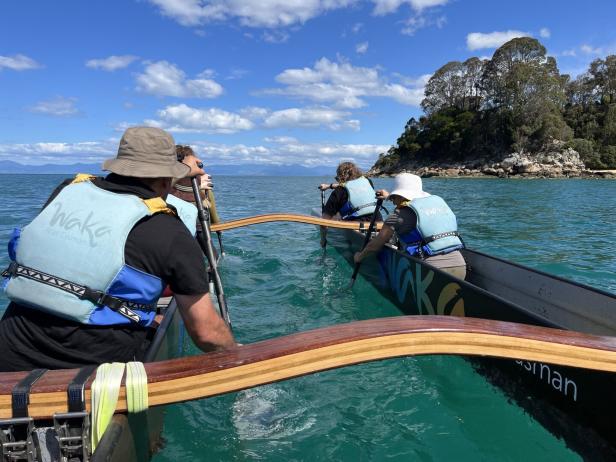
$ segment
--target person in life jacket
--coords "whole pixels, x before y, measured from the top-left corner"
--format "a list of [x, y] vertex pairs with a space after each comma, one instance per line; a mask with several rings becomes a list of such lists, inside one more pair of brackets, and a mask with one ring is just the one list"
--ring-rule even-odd
[[[368, 178], [364, 177], [360, 169], [353, 162], [343, 162], [338, 165], [336, 173], [336, 183], [326, 184], [321, 184], [317, 187], [322, 191], [329, 189], [333, 190], [322, 210], [322, 218], [331, 219], [338, 216], [343, 220], [370, 221], [375, 212], [376, 200], [376, 193], [371, 182]], [[321, 226], [321, 245], [324, 247], [326, 243], [327, 227]], [[378, 221], [382, 220], [380, 211], [376, 211]]]
[[464, 246], [458, 232], [456, 217], [442, 198], [423, 191], [421, 177], [408, 173], [403, 173], [396, 176], [394, 190], [389, 194], [385, 189], [377, 192], [379, 198], [392, 200], [396, 207], [395, 211], [388, 217], [378, 235], [370, 241], [364, 250], [355, 254], [353, 259], [356, 263], [360, 262], [371, 253], [377, 252], [397, 234], [400, 247], [411, 255], [424, 260], [428, 263], [461, 279], [466, 277], [466, 263], [460, 251]]
[[186, 163], [177, 162], [174, 139], [162, 129], [147, 127], [130, 127], [122, 136], [116, 158], [103, 162], [103, 169], [111, 172], [105, 179], [83, 174], [62, 183], [53, 193], [40, 213], [23, 229], [15, 231], [9, 245], [10, 266], [3, 272], [5, 293], [11, 302], [0, 322], [0, 372], [40, 368], [54, 369], [78, 367], [105, 362], [138, 360], [146, 349], [156, 314], [156, 303], [164, 287], [170, 285], [189, 334], [197, 346], [205, 351], [234, 347], [236, 343], [229, 329], [213, 307], [209, 294], [203, 255], [190, 230], [191, 222], [182, 223], [176, 209], [165, 202], [172, 185], [173, 178], [205, 174], [190, 158]]
[[[197, 176], [200, 187], [199, 190], [200, 197], [205, 210], [209, 212], [210, 223], [215, 224], [221, 221], [217, 211], [211, 176], [208, 174]], [[175, 198], [177, 198], [194, 205], [195, 199], [190, 178], [186, 177], [179, 179], [175, 182], [168, 198], [174, 206], [176, 203]], [[200, 161], [191, 147], [186, 145], [176, 145], [176, 153], [178, 160], [183, 161], [190, 158], [194, 159], [198, 162]], [[197, 219], [196, 226], [197, 234], [201, 233], [201, 224]]]

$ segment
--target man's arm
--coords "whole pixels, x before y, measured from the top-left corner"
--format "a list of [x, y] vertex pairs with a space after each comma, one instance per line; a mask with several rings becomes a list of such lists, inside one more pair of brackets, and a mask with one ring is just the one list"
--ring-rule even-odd
[[187, 330], [195, 345], [205, 352], [216, 350], [232, 348], [237, 346], [233, 335], [224, 321], [218, 314], [215, 309], [208, 293], [197, 295], [184, 295], [176, 294], [175, 297]]

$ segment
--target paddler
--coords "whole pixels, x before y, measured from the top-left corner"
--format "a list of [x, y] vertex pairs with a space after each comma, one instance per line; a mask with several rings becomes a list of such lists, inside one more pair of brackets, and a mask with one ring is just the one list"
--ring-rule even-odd
[[385, 190], [377, 190], [377, 197], [391, 200], [396, 207], [393, 213], [388, 217], [378, 235], [370, 241], [363, 251], [355, 253], [354, 258], [355, 263], [359, 263], [369, 254], [377, 252], [396, 235], [401, 249], [406, 251], [411, 255], [422, 259], [431, 265], [451, 274], [460, 279], [464, 279], [466, 275], [466, 263], [460, 251], [464, 246], [458, 234], [457, 221], [455, 215], [442, 198], [423, 191], [422, 181], [419, 176], [408, 173], [403, 173], [396, 176], [394, 190], [390, 193]]
[[[318, 188], [322, 191], [329, 189], [333, 189], [322, 211], [322, 218], [329, 219], [334, 218], [338, 213], [342, 220], [370, 221], [375, 210], [376, 201], [375, 196], [375, 192], [371, 180], [365, 177], [357, 165], [352, 162], [343, 162], [338, 165], [335, 179], [337, 183], [325, 184], [320, 184]], [[326, 247], [327, 227], [321, 226], [321, 246]], [[377, 221], [383, 220], [378, 210], [377, 212]]]
[[4, 273], [6, 295], [11, 301], [0, 323], [0, 371], [16, 371], [36, 368], [61, 369], [114, 361], [141, 360], [155, 326], [156, 303], [165, 285], [170, 285], [189, 334], [196, 345], [204, 351], [230, 348], [236, 345], [233, 335], [212, 305], [201, 250], [174, 208], [164, 202], [172, 186], [172, 179], [206, 174], [190, 157], [185, 163], [178, 162], [173, 137], [161, 129], [149, 127], [130, 127], [123, 133], [116, 158], [104, 161], [103, 170], [112, 172], [103, 179], [83, 174], [58, 186], [36, 218], [20, 231], [15, 231], [9, 244], [10, 265]]
[[[210, 219], [211, 224], [219, 223], [220, 219], [217, 212], [213, 191], [212, 190], [213, 186], [211, 176], [208, 174], [197, 176], [200, 186], [200, 197], [205, 209], [209, 211]], [[175, 206], [174, 198], [178, 198], [189, 203], [194, 204], [195, 198], [191, 185], [190, 176], [176, 180], [171, 191], [169, 198]], [[201, 160], [196, 155], [192, 148], [186, 145], [176, 145], [176, 153], [178, 160], [184, 162], [189, 160], [198, 164]], [[196, 226], [197, 234], [201, 233], [201, 225], [197, 219]]]

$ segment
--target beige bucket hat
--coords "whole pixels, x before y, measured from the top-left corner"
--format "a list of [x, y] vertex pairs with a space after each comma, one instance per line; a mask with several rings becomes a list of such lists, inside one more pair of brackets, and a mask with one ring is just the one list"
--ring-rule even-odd
[[151, 127], [131, 127], [126, 130], [121, 138], [116, 158], [105, 160], [102, 166], [103, 170], [109, 171], [120, 175], [141, 178], [182, 178], [188, 175], [190, 171], [190, 167], [178, 161], [176, 155], [175, 141], [171, 135], [162, 129]]
[[431, 196], [430, 194], [423, 191], [422, 182], [421, 178], [416, 175], [408, 173], [400, 173], [395, 178], [394, 190], [389, 195], [396, 195], [402, 197], [407, 200], [413, 200], [419, 198]]

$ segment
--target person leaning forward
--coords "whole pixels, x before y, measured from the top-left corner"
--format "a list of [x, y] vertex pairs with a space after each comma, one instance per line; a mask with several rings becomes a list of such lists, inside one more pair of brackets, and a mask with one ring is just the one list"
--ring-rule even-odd
[[396, 234], [398, 238], [400, 248], [407, 251], [410, 255], [423, 259], [428, 263], [460, 279], [465, 279], [466, 273], [466, 263], [460, 251], [464, 246], [458, 234], [456, 216], [442, 198], [423, 191], [422, 181], [419, 176], [408, 173], [402, 173], [396, 176], [394, 190], [390, 193], [385, 190], [377, 190], [377, 197], [392, 200], [396, 207], [395, 211], [388, 217], [378, 235], [372, 239], [362, 251], [355, 253], [354, 258], [355, 263], [359, 263], [368, 255], [379, 251]]
[[[0, 371], [16, 371], [37, 368], [61, 369], [113, 361], [139, 360], [147, 348], [154, 321], [156, 303], [165, 285], [170, 284], [188, 332], [195, 344], [204, 351], [236, 347], [232, 333], [213, 307], [208, 290], [208, 283], [201, 249], [174, 210], [165, 203], [174, 178], [205, 174], [194, 162], [177, 162], [174, 139], [162, 129], [132, 126], [123, 133], [116, 158], [104, 162], [103, 169], [111, 173], [104, 178], [81, 175], [58, 186], [36, 218], [20, 232], [15, 232], [9, 244], [11, 264], [5, 290], [11, 302], [0, 322]], [[85, 296], [80, 297], [67, 290], [19, 274], [18, 268], [24, 268], [87, 287]]]
[[[376, 200], [372, 182], [362, 174], [361, 170], [352, 162], [343, 162], [338, 165], [336, 173], [336, 183], [326, 184], [321, 184], [317, 187], [322, 191], [329, 189], [333, 189], [322, 211], [322, 218], [331, 219], [339, 214], [342, 220], [357, 221], [370, 221], [375, 211]], [[327, 227], [321, 226], [321, 246], [325, 247], [326, 243]], [[376, 211], [378, 221], [382, 220], [380, 211]]]

